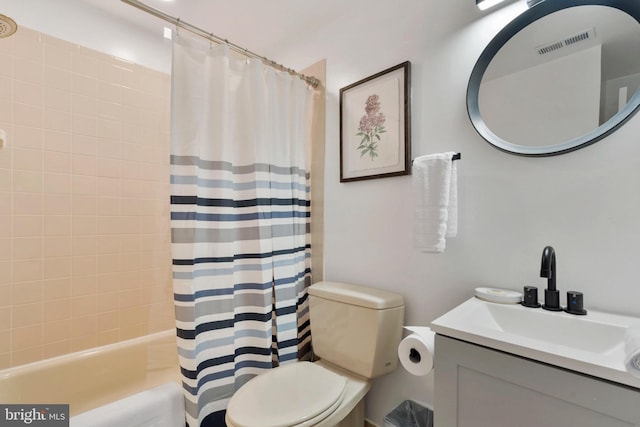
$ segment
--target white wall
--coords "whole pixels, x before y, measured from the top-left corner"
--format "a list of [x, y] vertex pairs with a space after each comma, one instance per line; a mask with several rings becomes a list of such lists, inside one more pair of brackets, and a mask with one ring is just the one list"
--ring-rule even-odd
[[[547, 158], [526, 158], [506, 154], [491, 147], [476, 134], [468, 119], [465, 104], [466, 83], [472, 68], [483, 47], [499, 29], [522, 9], [521, 1], [474, 21], [475, 7], [472, 1], [435, 0], [369, 1], [352, 0], [344, 14], [307, 34], [302, 34], [278, 52], [263, 52], [278, 61], [296, 69], [327, 58], [327, 130], [325, 197], [325, 278], [366, 284], [403, 293], [406, 301], [406, 323], [424, 325], [473, 295], [474, 287], [487, 286], [521, 289], [523, 285], [546, 286], [539, 276], [540, 256], [544, 246], [551, 243], [557, 250], [559, 290], [584, 291], [586, 308], [628, 313], [639, 315], [640, 287], [636, 265], [640, 262], [640, 222], [637, 217], [640, 210], [640, 142], [640, 114], [604, 141], [571, 154]], [[411, 176], [339, 184], [339, 143], [338, 98], [339, 88], [406, 60], [412, 61], [412, 144], [413, 156], [452, 150], [463, 153], [459, 166], [459, 236], [448, 240], [446, 250], [442, 255], [418, 253], [411, 248]], [[401, 370], [376, 380], [367, 400], [367, 417], [381, 426], [384, 415], [405, 398], [433, 405], [433, 377], [413, 378]], [[166, 53], [132, 29], [121, 28], [114, 33], [98, 32], [104, 40], [126, 41], [142, 63], [167, 60]], [[9, 13], [25, 0], [3, 0], [1, 13]], [[29, 0], [43, 7], [52, 0]], [[100, 41], [87, 36], [97, 49]], [[83, 37], [76, 34], [75, 41], [83, 44]], [[54, 13], [65, 15], [70, 11], [60, 10]]]
[[[325, 279], [357, 282], [400, 292], [406, 300], [406, 323], [424, 325], [473, 295], [474, 287], [489, 286], [521, 290], [523, 285], [547, 286], [539, 276], [541, 249], [550, 243], [557, 250], [558, 284], [564, 303], [566, 290], [583, 291], [587, 308], [640, 315], [640, 281], [636, 267], [640, 261], [640, 222], [637, 214], [640, 210], [640, 145], [637, 136], [640, 131], [640, 114], [633, 118], [618, 131], [597, 144], [563, 156], [540, 158], [527, 158], [506, 154], [491, 147], [475, 132], [467, 116], [465, 102], [467, 80], [478, 55], [500, 27], [523, 8], [518, 2], [469, 24], [460, 18], [474, 2], [407, 0], [402, 3], [379, 1], [362, 10], [368, 19], [358, 19], [354, 14], [292, 44], [278, 59], [291, 66], [299, 66], [321, 58], [327, 58], [328, 89], [325, 200]], [[459, 236], [447, 241], [447, 248], [442, 255], [419, 253], [411, 248], [411, 177], [399, 177], [340, 184], [339, 179], [339, 88], [408, 59], [413, 63], [412, 137], [413, 156], [452, 150], [463, 153], [459, 166]], [[381, 425], [384, 415], [405, 398], [433, 406], [433, 376], [415, 378], [400, 370], [376, 380], [367, 398], [366, 417]]]

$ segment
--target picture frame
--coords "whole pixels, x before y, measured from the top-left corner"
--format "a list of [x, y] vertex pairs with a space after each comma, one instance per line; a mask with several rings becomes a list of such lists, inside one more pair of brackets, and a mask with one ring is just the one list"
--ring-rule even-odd
[[340, 89], [340, 182], [346, 182], [405, 175], [410, 174], [411, 163], [410, 142], [410, 62], [406, 61], [361, 80]]

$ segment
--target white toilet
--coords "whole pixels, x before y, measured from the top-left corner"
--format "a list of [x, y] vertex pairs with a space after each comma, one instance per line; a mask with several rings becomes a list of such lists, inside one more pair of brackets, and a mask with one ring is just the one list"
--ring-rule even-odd
[[235, 393], [227, 406], [226, 421], [228, 427], [257, 427], [316, 426], [362, 427], [364, 422], [364, 397], [370, 387], [370, 379], [386, 374], [394, 370], [398, 363], [397, 348], [401, 339], [404, 314], [404, 304], [402, 295], [394, 293], [356, 285], [333, 282], [320, 282], [309, 287], [310, 323], [314, 353], [322, 359], [314, 363], [304, 362], [286, 364], [255, 377]]

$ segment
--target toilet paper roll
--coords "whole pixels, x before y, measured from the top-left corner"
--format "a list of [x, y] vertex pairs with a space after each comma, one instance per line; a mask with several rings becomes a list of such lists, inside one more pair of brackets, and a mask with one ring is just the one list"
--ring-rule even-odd
[[406, 329], [413, 333], [402, 339], [398, 347], [398, 353], [399, 359], [402, 365], [410, 374], [418, 376], [423, 376], [429, 373], [433, 368], [434, 347], [435, 333], [429, 327], [405, 326]]

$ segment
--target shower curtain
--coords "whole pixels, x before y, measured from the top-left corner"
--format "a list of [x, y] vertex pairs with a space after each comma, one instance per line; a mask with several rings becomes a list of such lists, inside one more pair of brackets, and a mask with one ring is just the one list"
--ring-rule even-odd
[[207, 42], [181, 33], [174, 41], [172, 73], [171, 172], [171, 219], [174, 292], [179, 357], [186, 399], [187, 421], [190, 427], [221, 425], [227, 403], [234, 392], [255, 375], [278, 365], [306, 358], [310, 343], [306, 287], [310, 284], [310, 123], [312, 90], [299, 78], [266, 66], [260, 61], [237, 57], [227, 46], [212, 46]]

